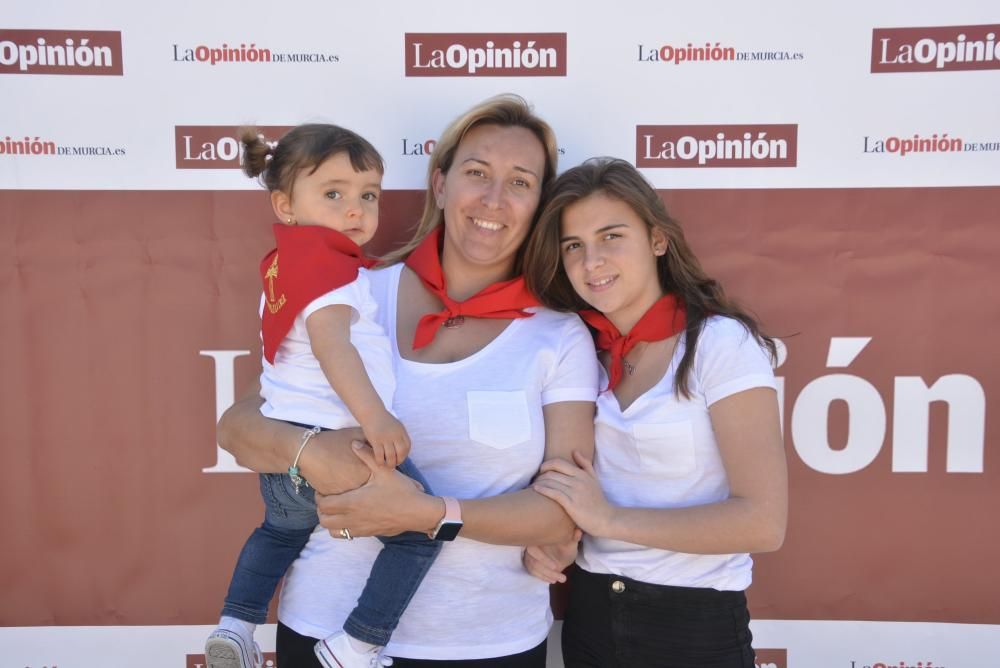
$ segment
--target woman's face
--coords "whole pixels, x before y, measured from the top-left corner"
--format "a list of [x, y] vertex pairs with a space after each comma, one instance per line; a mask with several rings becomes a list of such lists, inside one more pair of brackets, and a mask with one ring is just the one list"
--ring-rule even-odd
[[665, 253], [667, 242], [661, 231], [648, 227], [629, 205], [602, 192], [596, 192], [566, 207], [561, 216], [560, 233], [560, 249], [563, 266], [573, 288], [582, 299], [607, 316], [623, 332], [628, 331], [663, 293], [658, 278], [656, 262], [658, 256]]
[[545, 151], [540, 141], [532, 132], [522, 127], [502, 127], [494, 125], [479, 125], [469, 131], [458, 146], [451, 166], [447, 173], [436, 171], [432, 178], [437, 205], [443, 212], [445, 228], [444, 253], [449, 259], [482, 267], [502, 267], [509, 272], [517, 252], [527, 236], [540, 199], [545, 163]]

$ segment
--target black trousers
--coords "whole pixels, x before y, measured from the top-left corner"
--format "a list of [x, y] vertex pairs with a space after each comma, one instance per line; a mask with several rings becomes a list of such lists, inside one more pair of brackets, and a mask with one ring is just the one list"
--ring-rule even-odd
[[565, 668], [755, 668], [745, 593], [647, 584], [619, 576], [593, 574], [576, 567], [571, 571], [569, 601], [563, 627], [562, 646]]
[[[475, 660], [446, 660], [440, 661], [397, 658], [393, 657], [393, 668], [545, 668], [546, 654], [546, 641], [523, 653], [503, 657]], [[302, 635], [279, 622], [277, 626], [276, 640], [277, 660], [279, 668], [323, 668], [312, 650], [318, 639]]]

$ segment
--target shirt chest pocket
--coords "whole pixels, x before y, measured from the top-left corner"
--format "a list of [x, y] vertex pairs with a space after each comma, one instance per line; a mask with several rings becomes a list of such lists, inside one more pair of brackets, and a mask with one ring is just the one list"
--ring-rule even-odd
[[505, 449], [531, 439], [531, 424], [525, 391], [517, 391], [468, 391], [467, 397], [469, 420], [469, 433], [470, 439], [496, 449]]
[[652, 473], [672, 477], [684, 476], [693, 472], [696, 466], [695, 448], [692, 423], [688, 421], [683, 422], [634, 424], [632, 429], [642, 468], [644, 473]]

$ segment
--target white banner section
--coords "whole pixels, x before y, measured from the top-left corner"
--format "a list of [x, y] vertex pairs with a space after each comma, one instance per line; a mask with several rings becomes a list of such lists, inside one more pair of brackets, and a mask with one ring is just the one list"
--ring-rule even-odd
[[[984, 663], [1000, 646], [1000, 625], [883, 622], [758, 620], [751, 623], [758, 659], [757, 668], [994, 668], [996, 663]], [[0, 645], [3, 649], [0, 668], [106, 668], [110, 666], [142, 665], [146, 668], [204, 668], [202, 649], [204, 640], [213, 626], [25, 627], [0, 627]], [[274, 625], [264, 625], [257, 634], [266, 657], [265, 668], [274, 668]], [[548, 668], [562, 668], [558, 637], [561, 623], [557, 622], [551, 631]]]

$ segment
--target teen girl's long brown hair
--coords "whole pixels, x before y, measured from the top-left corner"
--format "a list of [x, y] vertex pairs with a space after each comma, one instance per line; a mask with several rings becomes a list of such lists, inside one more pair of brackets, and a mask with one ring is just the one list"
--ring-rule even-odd
[[561, 259], [560, 227], [563, 211], [570, 205], [598, 192], [626, 203], [651, 229], [659, 229], [668, 240], [667, 252], [656, 260], [660, 285], [664, 292], [678, 295], [685, 302], [687, 319], [685, 350], [676, 373], [675, 392], [690, 399], [689, 378], [699, 338], [706, 319], [713, 314], [738, 320], [770, 353], [772, 360], [777, 359], [774, 340], [761, 332], [757, 320], [726, 296], [719, 282], [707, 276], [688, 244], [679, 223], [669, 215], [659, 195], [640, 173], [627, 161], [611, 158], [594, 158], [565, 172], [555, 180], [525, 252], [524, 271], [527, 285], [546, 306], [560, 311], [576, 311], [590, 307], [574, 290], [564, 270]]

